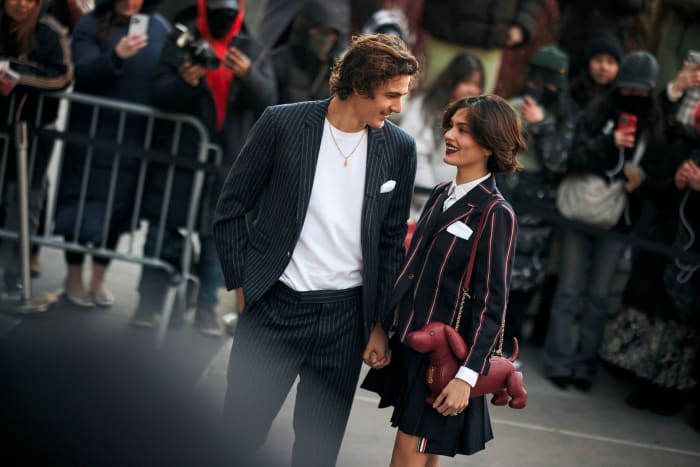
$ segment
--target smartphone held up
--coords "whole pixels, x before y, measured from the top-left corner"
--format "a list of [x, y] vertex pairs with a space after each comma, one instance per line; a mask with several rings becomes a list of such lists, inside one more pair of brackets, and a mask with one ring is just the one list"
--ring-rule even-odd
[[145, 14], [135, 14], [131, 16], [129, 23], [128, 35], [134, 35], [138, 34], [143, 35], [147, 35], [149, 20], [149, 16]]
[[618, 117], [617, 130], [624, 133], [635, 133], [637, 124], [637, 119], [636, 115], [622, 112]]

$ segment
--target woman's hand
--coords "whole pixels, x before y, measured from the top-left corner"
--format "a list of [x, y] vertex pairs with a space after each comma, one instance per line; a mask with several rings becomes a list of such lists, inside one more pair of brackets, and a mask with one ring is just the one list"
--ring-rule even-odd
[[679, 191], [685, 189], [688, 184], [688, 172], [685, 161], [676, 171], [674, 178], [674, 183], [676, 187]]
[[671, 83], [672, 91], [677, 94], [684, 93], [688, 88], [700, 86], [700, 64], [689, 64], [685, 61], [683, 66], [679, 72], [675, 80]]
[[391, 353], [389, 346], [388, 338], [380, 323], [376, 323], [370, 335], [369, 340], [363, 354], [363, 361], [369, 366], [374, 369], [380, 369], [388, 365], [391, 360]]
[[457, 415], [463, 412], [468, 405], [471, 387], [466, 381], [458, 378], [454, 378], [449, 382], [435, 400], [433, 406], [439, 413], [445, 416], [450, 416]]
[[635, 132], [634, 128], [629, 130], [622, 131], [618, 130], [614, 131], [614, 142], [616, 147], [620, 149], [629, 148], [634, 147], [635, 136]]
[[122, 37], [115, 47], [115, 52], [120, 59], [125, 60], [132, 57], [147, 45], [148, 41], [148, 37], [143, 34], [135, 34]]
[[693, 160], [687, 160], [684, 164], [687, 168], [687, 185], [691, 190], [696, 191], [700, 191], [700, 168]]
[[187, 62], [182, 64], [179, 69], [179, 73], [182, 79], [188, 84], [193, 87], [197, 87], [199, 85], [201, 78], [206, 74], [206, 69], [200, 65], [193, 65]]
[[544, 113], [542, 109], [532, 97], [526, 95], [523, 97], [523, 101], [521, 107], [521, 113], [524, 119], [529, 123], [538, 123], [544, 119]]

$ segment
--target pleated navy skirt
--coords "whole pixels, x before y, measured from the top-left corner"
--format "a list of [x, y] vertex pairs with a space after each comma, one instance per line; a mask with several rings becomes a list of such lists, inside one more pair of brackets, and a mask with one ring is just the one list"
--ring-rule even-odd
[[471, 455], [485, 448], [485, 444], [493, 438], [487, 403], [484, 397], [471, 398], [465, 411], [457, 416], [443, 416], [424, 401], [430, 393], [425, 377], [428, 364], [428, 356], [417, 352], [402, 343], [396, 338], [391, 338], [392, 358], [391, 364], [380, 370], [370, 370], [361, 387], [380, 395], [380, 408], [394, 406], [391, 421], [392, 426], [397, 427], [403, 432], [420, 438], [416, 449], [422, 452], [453, 457], [457, 454]]

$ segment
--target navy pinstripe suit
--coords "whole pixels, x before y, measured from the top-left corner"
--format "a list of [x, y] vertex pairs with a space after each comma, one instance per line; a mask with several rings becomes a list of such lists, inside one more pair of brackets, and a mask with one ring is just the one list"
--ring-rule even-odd
[[[363, 284], [356, 297], [346, 297], [333, 303], [310, 303], [281, 286], [278, 281], [288, 264], [300, 234], [308, 208], [329, 100], [269, 107], [263, 114], [252, 130], [224, 185], [217, 208], [214, 235], [228, 290], [243, 287], [246, 304], [235, 335], [229, 366], [227, 395], [224, 416], [233, 441], [249, 450], [259, 446], [298, 373], [301, 378], [295, 408], [295, 430], [294, 465], [333, 465], [343, 436], [362, 360], [362, 351], [375, 322], [385, 322], [390, 294], [404, 257], [403, 247], [415, 173], [415, 144], [412, 138], [388, 121], [382, 129], [368, 129], [367, 163], [361, 225]], [[395, 190], [380, 194], [380, 186], [388, 180], [396, 180]]]
[[[454, 222], [462, 221], [475, 232], [486, 208], [492, 200], [498, 200], [488, 214], [479, 242], [470, 288], [471, 299], [466, 301], [459, 331], [469, 347], [469, 354], [463, 365], [481, 374], [487, 373], [489, 357], [493, 352], [506, 308], [510, 278], [514, 255], [517, 222], [512, 208], [500, 195], [492, 175], [443, 212], [442, 208], [450, 183], [437, 186], [427, 203], [416, 229], [406, 262], [396, 283], [392, 304], [402, 303], [395, 318], [397, 329], [402, 340], [408, 332], [419, 329], [432, 320], [455, 324], [462, 283], [465, 277], [475, 234], [469, 239], [461, 239], [445, 230]], [[402, 300], [408, 295], [410, 300]]]

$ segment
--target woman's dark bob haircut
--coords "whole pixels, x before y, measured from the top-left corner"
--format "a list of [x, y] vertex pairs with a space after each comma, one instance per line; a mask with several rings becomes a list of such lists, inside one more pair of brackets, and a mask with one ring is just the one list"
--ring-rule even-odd
[[488, 169], [491, 173], [508, 172], [514, 172], [522, 167], [517, 159], [518, 155], [527, 148], [522, 128], [522, 122], [516, 110], [504, 99], [495, 95], [482, 95], [458, 100], [448, 104], [443, 114], [442, 127], [445, 132], [452, 127], [451, 121], [456, 112], [462, 109], [467, 109], [466, 116], [466, 122], [470, 133], [475, 142], [492, 153], [488, 160]]
[[343, 100], [352, 95], [355, 90], [362, 97], [370, 98], [374, 97], [374, 90], [379, 86], [396, 77], [408, 75], [413, 83], [419, 71], [419, 63], [401, 39], [395, 36], [386, 34], [369, 34], [371, 35], [355, 36], [349, 48], [343, 56], [333, 65], [329, 82], [331, 93]]

